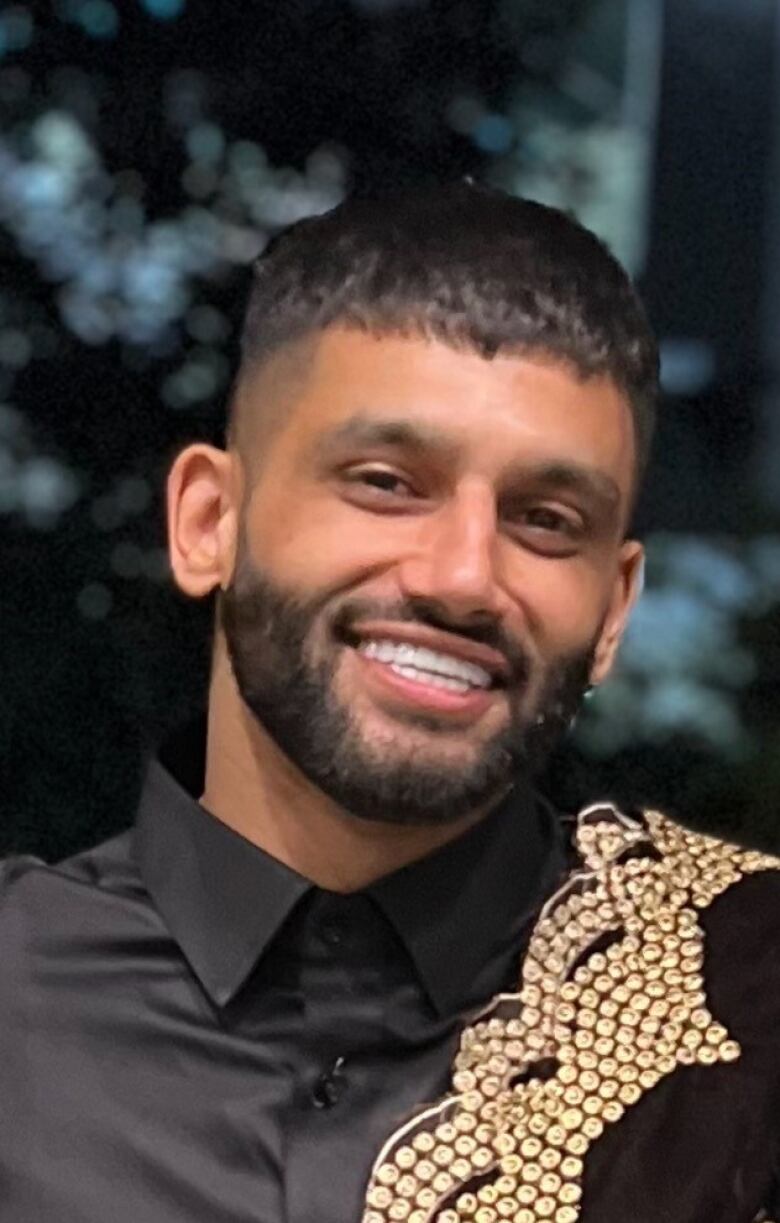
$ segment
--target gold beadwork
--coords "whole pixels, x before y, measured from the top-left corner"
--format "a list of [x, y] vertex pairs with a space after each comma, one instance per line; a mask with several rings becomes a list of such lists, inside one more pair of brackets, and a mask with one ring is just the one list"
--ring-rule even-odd
[[[517, 994], [500, 995], [462, 1035], [453, 1068], [453, 1094], [412, 1119], [386, 1143], [374, 1166], [368, 1185], [363, 1223], [501, 1223], [577, 1222], [580, 1210], [584, 1156], [606, 1128], [678, 1066], [735, 1061], [741, 1052], [738, 1042], [709, 1012], [703, 974], [704, 934], [697, 914], [747, 873], [780, 868], [780, 859], [686, 830], [656, 812], [646, 812], [644, 825], [609, 807], [588, 809], [579, 815], [574, 841], [584, 864], [545, 905], [531, 937]], [[587, 952], [594, 942], [612, 931], [616, 940], [603, 951]], [[533, 1074], [537, 1062], [547, 1062], [545, 1073]], [[474, 1192], [466, 1188], [476, 1178], [481, 1186]]]

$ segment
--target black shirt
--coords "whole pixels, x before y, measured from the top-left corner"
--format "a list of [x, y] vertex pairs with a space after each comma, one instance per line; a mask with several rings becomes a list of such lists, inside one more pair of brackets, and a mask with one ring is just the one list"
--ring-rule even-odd
[[359, 1223], [370, 1165], [388, 1135], [421, 1106], [445, 1093], [462, 1024], [500, 990], [514, 988], [524, 943], [541, 902], [556, 887], [565, 863], [557, 818], [543, 802], [520, 788], [478, 827], [434, 854], [357, 893], [338, 896], [313, 885], [217, 821], [195, 799], [202, 791], [203, 744], [184, 737], [165, 762], [150, 766], [134, 829], [54, 867], [28, 858], [3, 863], [0, 913], [0, 1221], [12, 1223]]

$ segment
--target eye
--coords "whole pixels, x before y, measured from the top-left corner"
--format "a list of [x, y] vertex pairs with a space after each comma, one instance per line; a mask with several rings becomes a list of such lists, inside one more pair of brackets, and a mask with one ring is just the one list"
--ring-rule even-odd
[[344, 477], [351, 496], [367, 502], [396, 502], [400, 499], [406, 500], [415, 498], [418, 494], [408, 480], [398, 473], [390, 469], [381, 467], [363, 467], [346, 472]]
[[520, 507], [510, 517], [514, 534], [521, 543], [538, 552], [549, 555], [566, 556], [572, 555], [577, 551], [585, 531], [585, 525], [579, 515], [547, 504], [537, 504]]
[[539, 530], [553, 532], [575, 533], [578, 525], [558, 510], [547, 506], [538, 506], [527, 509], [523, 516], [524, 524]]

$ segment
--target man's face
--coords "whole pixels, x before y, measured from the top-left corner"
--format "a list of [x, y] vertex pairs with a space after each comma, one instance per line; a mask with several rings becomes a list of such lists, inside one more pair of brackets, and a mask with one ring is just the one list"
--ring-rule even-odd
[[[221, 598], [221, 621], [240, 694], [263, 728], [303, 774], [347, 810], [364, 819], [432, 824], [458, 819], [502, 796], [518, 770], [533, 772], [574, 716], [587, 683], [606, 673], [628, 605], [639, 548], [622, 542], [633, 485], [634, 445], [630, 410], [614, 383], [601, 377], [583, 381], [566, 367], [539, 358], [500, 356], [490, 360], [424, 338], [376, 337], [334, 327], [300, 353], [300, 365], [291, 396], [261, 455], [244, 456], [248, 479], [234, 579]], [[273, 409], [267, 394], [280, 395], [272, 370], [259, 373], [242, 388], [242, 410], [249, 420]]]

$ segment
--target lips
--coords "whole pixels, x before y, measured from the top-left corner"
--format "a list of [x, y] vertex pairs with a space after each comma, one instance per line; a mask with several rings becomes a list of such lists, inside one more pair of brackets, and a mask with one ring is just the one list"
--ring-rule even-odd
[[385, 639], [372, 639], [361, 643], [357, 648], [364, 658], [376, 660], [391, 667], [395, 671], [409, 678], [454, 690], [465, 690], [470, 687], [484, 689], [492, 687], [492, 677], [488, 671], [472, 662], [457, 658], [452, 655], [435, 652], [426, 647], [405, 642], [400, 643]]
[[400, 645], [407, 644], [479, 668], [489, 676], [492, 686], [504, 686], [509, 680], [511, 669], [506, 656], [487, 646], [445, 631], [431, 629], [423, 625], [377, 621], [364, 622], [351, 626], [348, 643], [357, 647], [372, 642], [387, 642]]
[[431, 673], [427, 674], [412, 668], [402, 668], [366, 655], [365, 651], [358, 648], [353, 652], [366, 682], [383, 705], [389, 701], [392, 705], [446, 717], [466, 718], [470, 721], [484, 712], [495, 699], [497, 693], [493, 687], [479, 687]]
[[496, 700], [497, 690], [506, 687], [511, 673], [509, 662], [505, 655], [487, 646], [450, 632], [437, 630], [421, 624], [378, 620], [360, 620], [341, 630], [343, 643], [354, 650], [365, 683], [382, 705], [389, 703], [399, 711], [406, 709], [436, 715], [456, 725], [465, 721], [470, 723], [482, 716]]

